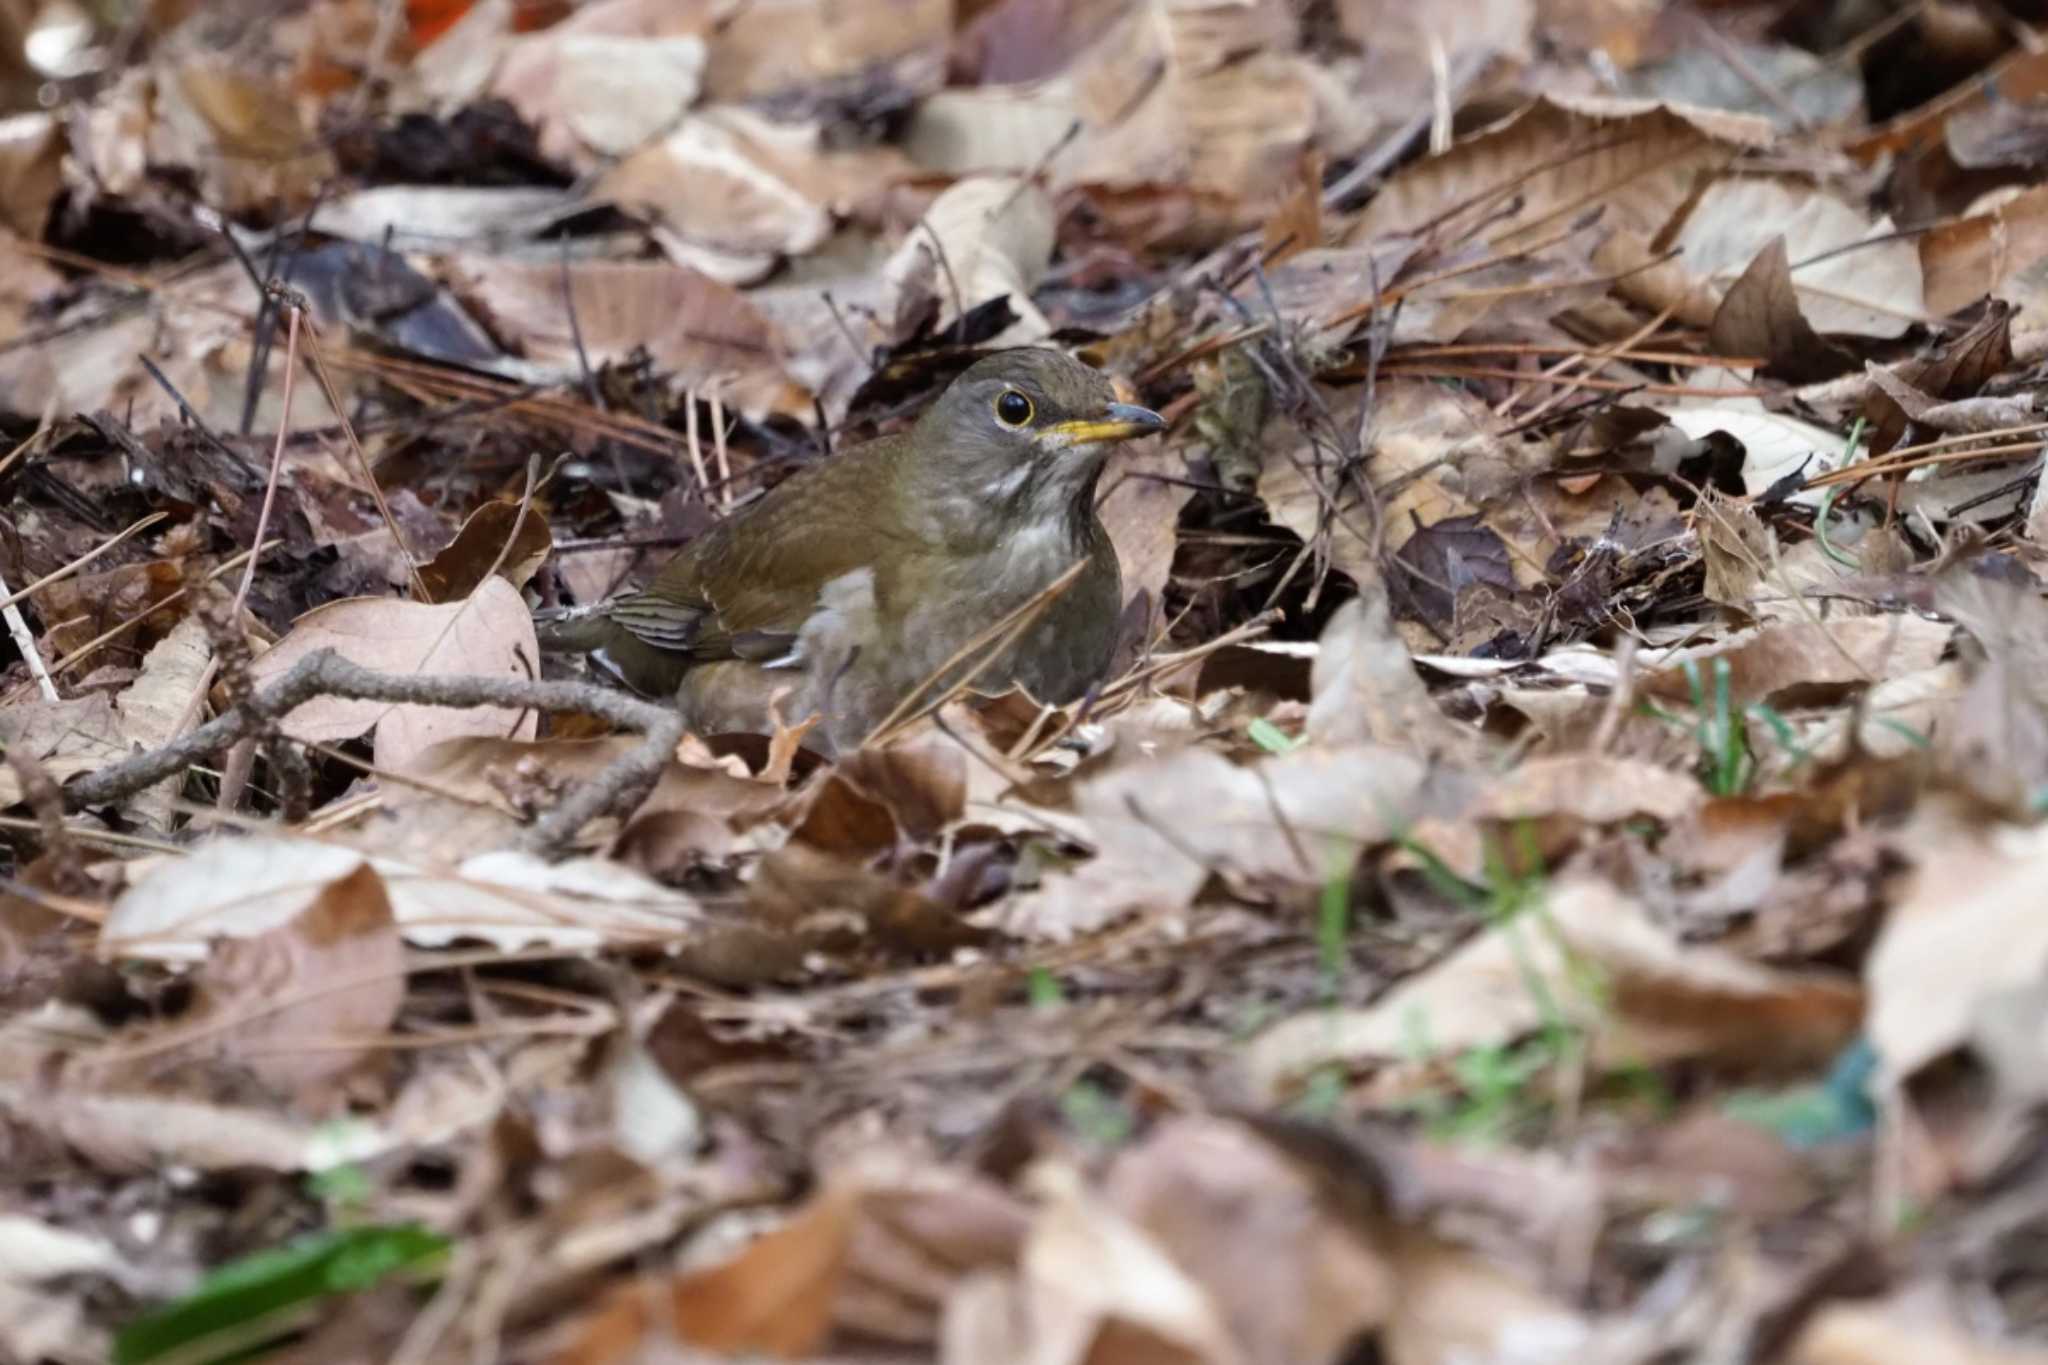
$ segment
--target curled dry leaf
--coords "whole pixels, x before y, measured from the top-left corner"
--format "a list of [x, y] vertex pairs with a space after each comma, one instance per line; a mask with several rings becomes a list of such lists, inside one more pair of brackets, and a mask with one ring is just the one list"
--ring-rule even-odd
[[[493, 575], [464, 600], [436, 606], [374, 597], [327, 603], [302, 617], [276, 646], [256, 660], [250, 672], [259, 687], [279, 678], [300, 659], [328, 647], [365, 668], [401, 674], [531, 677], [539, 656], [532, 620], [516, 588]], [[432, 744], [459, 735], [532, 738], [538, 726], [535, 714], [498, 708], [443, 708], [319, 697], [293, 711], [283, 722], [284, 732], [300, 741], [334, 743], [374, 730], [377, 766], [404, 771]]]
[[1323, 1064], [1377, 1068], [1412, 1056], [1418, 1035], [1437, 1058], [1449, 1058], [1471, 1048], [1504, 1046], [1544, 1026], [1552, 1009], [1569, 1025], [1587, 1030], [1597, 1065], [1654, 1065], [1685, 1059], [1749, 1066], [1810, 1064], [1831, 1055], [1858, 1026], [1863, 996], [1853, 983], [1827, 976], [1774, 971], [1711, 948], [1683, 946], [1650, 919], [1642, 907], [1605, 882], [1575, 878], [1550, 885], [1541, 903], [1477, 936], [1363, 1009], [1307, 1012], [1270, 1028], [1253, 1043], [1245, 1059], [1250, 1080], [1262, 1095], [1276, 1096]]

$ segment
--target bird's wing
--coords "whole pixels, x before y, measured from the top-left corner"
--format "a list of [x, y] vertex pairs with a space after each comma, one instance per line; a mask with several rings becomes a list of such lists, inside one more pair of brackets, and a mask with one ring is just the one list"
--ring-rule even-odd
[[[905, 537], [899, 522], [885, 514], [895, 501], [876, 485], [893, 477], [898, 437], [886, 437], [798, 472], [737, 517], [708, 532], [661, 571], [646, 589], [610, 603], [605, 615], [646, 644], [702, 662], [735, 658], [761, 662], [787, 653], [828, 582], [872, 566], [888, 542]], [[882, 514], [862, 518], [861, 507]]]

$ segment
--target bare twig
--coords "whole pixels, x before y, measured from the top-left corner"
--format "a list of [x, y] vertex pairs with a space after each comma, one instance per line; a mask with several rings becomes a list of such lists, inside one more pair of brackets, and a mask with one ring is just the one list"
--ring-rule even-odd
[[60, 698], [24, 617], [15, 603], [16, 599], [9, 595], [4, 578], [0, 578], [0, 597], [5, 599], [4, 606], [0, 606], [0, 616], [4, 616], [7, 627], [29, 669], [44, 700], [56, 703]]
[[643, 735], [643, 741], [594, 779], [576, 788], [532, 826], [526, 842], [539, 852], [563, 849], [586, 822], [608, 811], [630, 807], [651, 788], [685, 731], [680, 712], [594, 684], [461, 675], [415, 676], [386, 674], [366, 669], [327, 649], [303, 658], [272, 685], [253, 694], [208, 723], [159, 748], [72, 780], [64, 790], [66, 804], [73, 809], [122, 800], [245, 738], [269, 733], [294, 708], [320, 696], [453, 708], [492, 707], [585, 711]]

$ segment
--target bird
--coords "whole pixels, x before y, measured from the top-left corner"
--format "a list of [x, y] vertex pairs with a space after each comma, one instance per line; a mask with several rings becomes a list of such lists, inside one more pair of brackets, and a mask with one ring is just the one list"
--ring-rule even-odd
[[[644, 587], [544, 625], [544, 649], [588, 654], [600, 671], [645, 697], [673, 697], [696, 734], [763, 733], [818, 717], [804, 744], [830, 758], [859, 747], [880, 724], [968, 679], [975, 692], [994, 694], [1019, 686], [1039, 702], [1062, 705], [1082, 697], [1109, 667], [1122, 607], [1118, 559], [1095, 505], [1100, 474], [1117, 443], [1165, 429], [1156, 411], [1119, 401], [1108, 376], [1053, 348], [1027, 347], [994, 352], [965, 369], [909, 426], [808, 465], [690, 543]], [[984, 661], [1011, 613], [1030, 620], [996, 658]], [[1033, 602], [1056, 584], [1061, 589], [1031, 615]]]

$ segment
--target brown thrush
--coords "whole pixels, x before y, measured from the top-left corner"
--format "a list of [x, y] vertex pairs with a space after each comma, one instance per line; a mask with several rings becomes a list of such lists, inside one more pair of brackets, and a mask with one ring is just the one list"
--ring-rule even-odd
[[[1056, 351], [1030, 348], [997, 353], [968, 368], [904, 433], [885, 436], [809, 466], [693, 542], [643, 589], [546, 628], [541, 639], [551, 648], [585, 651], [637, 692], [674, 696], [697, 733], [768, 730], [771, 698], [785, 721], [822, 716], [813, 738], [827, 754], [852, 749], [915, 691], [922, 702], [971, 672], [975, 690], [994, 693], [1019, 684], [1041, 702], [1071, 702], [1102, 676], [1110, 658], [1122, 603], [1118, 561], [1094, 505], [1099, 474], [1114, 443], [1163, 428], [1156, 412], [1117, 402], [1107, 377]], [[954, 657], [1038, 597], [1078, 563], [1080, 572], [984, 667], [985, 648]]]

